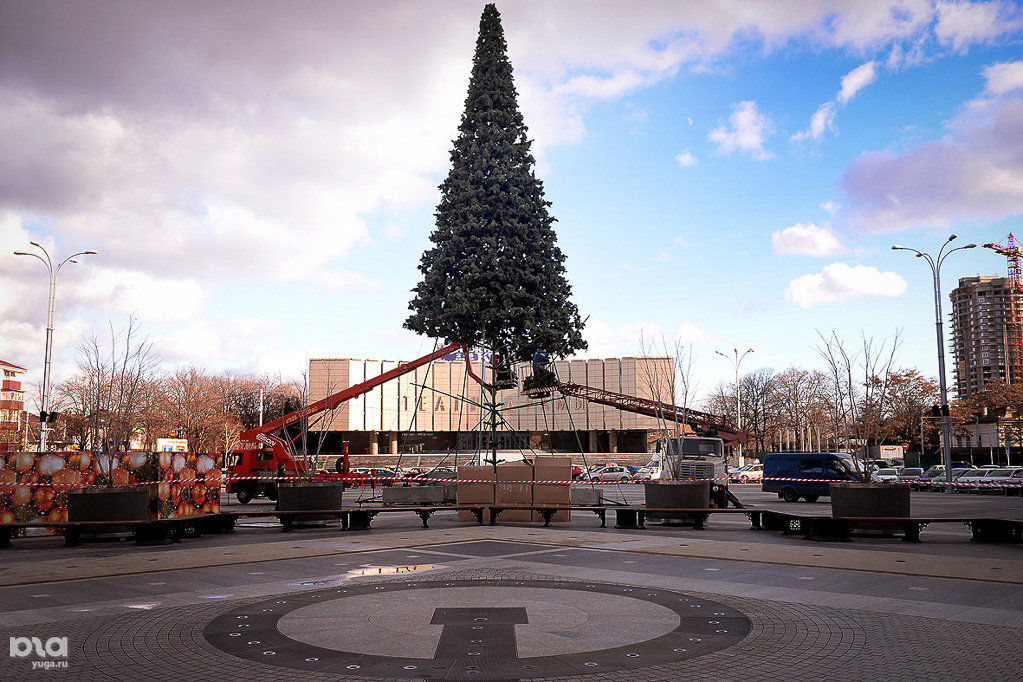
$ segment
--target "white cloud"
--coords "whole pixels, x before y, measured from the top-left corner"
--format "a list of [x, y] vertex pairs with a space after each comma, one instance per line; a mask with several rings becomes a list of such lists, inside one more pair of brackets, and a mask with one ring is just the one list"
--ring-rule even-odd
[[829, 213], [833, 214], [840, 208], [840, 204], [836, 202], [832, 201], [825, 201], [820, 204], [820, 208]]
[[757, 160], [765, 160], [773, 158], [773, 154], [765, 150], [763, 144], [772, 131], [772, 123], [769, 118], [758, 111], [754, 101], [749, 100], [733, 105], [728, 123], [719, 125], [709, 133], [708, 139], [717, 146], [717, 151], [722, 154], [731, 154], [735, 152], [747, 153]]
[[836, 104], [832, 101], [828, 101], [821, 105], [811, 117], [809, 129], [794, 134], [791, 139], [794, 141], [798, 141], [806, 139], [818, 140], [822, 139], [825, 133], [835, 129], [834, 121], [836, 113]]
[[786, 296], [801, 308], [810, 308], [823, 303], [839, 302], [862, 296], [884, 296], [889, 297], [901, 295], [905, 291], [907, 284], [901, 276], [893, 272], [881, 272], [876, 267], [863, 265], [851, 266], [845, 263], [837, 262], [824, 267], [821, 272], [806, 274], [791, 281], [786, 290]]
[[818, 257], [835, 255], [845, 252], [845, 248], [836, 235], [826, 228], [810, 223], [798, 223], [782, 230], [776, 231], [772, 234], [772, 247], [775, 254], [784, 255], [804, 255]]
[[950, 133], [942, 138], [920, 144], [904, 152], [874, 151], [862, 154], [847, 167], [839, 183], [846, 196], [845, 207], [840, 215], [851, 226], [865, 230], [886, 231], [925, 226], [947, 228], [957, 223], [995, 220], [1023, 213], [1023, 96], [1007, 96], [999, 98], [982, 98], [968, 103], [963, 111], [950, 122]]
[[865, 87], [876, 80], [876, 65], [874, 61], [870, 61], [857, 67], [841, 78], [841, 88], [836, 98], [839, 104], [845, 105]]
[[823, 103], [811, 117], [810, 124], [808, 128], [795, 134], [790, 138], [794, 141], [811, 140], [818, 141], [822, 139], [827, 132], [836, 130], [835, 119], [839, 108], [844, 106], [864, 88], [876, 80], [876, 65], [873, 60], [857, 67], [842, 77], [840, 89], [835, 99]]
[[173, 279], [157, 277], [142, 272], [101, 267], [89, 268], [73, 289], [71, 296], [75, 302], [88, 304], [125, 315], [133, 315], [142, 320], [165, 323], [172, 323], [190, 319], [198, 313], [206, 297], [201, 285], [193, 279]]
[[670, 254], [666, 251], [661, 251], [655, 258], [655, 262], [670, 262], [671, 258]]
[[685, 168], [693, 166], [698, 163], [698, 159], [687, 149], [675, 156], [676, 161], [681, 168]]
[[985, 94], [1001, 95], [1023, 88], [1023, 61], [1014, 61], [989, 65], [982, 71], [986, 81]]
[[698, 344], [715, 343], [718, 339], [702, 328], [699, 324], [687, 320], [682, 322], [678, 329], [674, 338], [681, 343], [686, 344]]
[[966, 2], [959, 0], [949, 0], [937, 2], [937, 20], [934, 30], [939, 42], [961, 52], [972, 44], [989, 42], [1023, 26], [1023, 12], [1017, 4], [998, 0], [987, 2]]

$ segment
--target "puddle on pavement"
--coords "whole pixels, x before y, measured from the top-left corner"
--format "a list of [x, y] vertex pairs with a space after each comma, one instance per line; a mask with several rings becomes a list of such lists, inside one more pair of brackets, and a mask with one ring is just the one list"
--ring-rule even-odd
[[353, 569], [345, 573], [342, 579], [348, 579], [366, 576], [403, 574], [432, 569], [446, 567], [442, 565], [426, 564], [422, 565], [382, 566], [372, 566]]
[[399, 575], [440, 568], [446, 568], [446, 565], [434, 564], [422, 564], [417, 565], [375, 566], [366, 566], [350, 570], [337, 577], [303, 580], [290, 585], [295, 586], [323, 586], [337, 584], [359, 577], [388, 575]]

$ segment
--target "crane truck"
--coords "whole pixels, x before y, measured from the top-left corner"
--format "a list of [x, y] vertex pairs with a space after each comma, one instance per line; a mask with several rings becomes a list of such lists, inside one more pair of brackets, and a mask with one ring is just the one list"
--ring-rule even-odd
[[403, 363], [388, 371], [335, 393], [279, 418], [241, 433], [238, 440], [250, 446], [232, 451], [226, 492], [235, 494], [240, 503], [246, 504], [255, 496], [262, 495], [272, 500], [277, 498], [277, 483], [278, 465], [282, 463], [286, 477], [297, 477], [316, 482], [351, 482], [356, 476], [369, 479], [369, 475], [356, 475], [351, 473], [347, 448], [337, 463], [335, 472], [315, 472], [306, 463], [295, 458], [291, 449], [292, 440], [274, 434], [274, 432], [307, 418], [337, 407], [346, 401], [364, 394], [380, 385], [410, 372], [463, 347], [455, 342], [408, 363]]

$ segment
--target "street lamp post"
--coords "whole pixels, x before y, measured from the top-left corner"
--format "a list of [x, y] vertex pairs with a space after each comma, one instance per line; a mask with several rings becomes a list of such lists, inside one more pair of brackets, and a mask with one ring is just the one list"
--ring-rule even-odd
[[976, 244], [972, 243], [946, 251], [946, 247], [957, 238], [957, 234], [951, 234], [941, 247], [936, 257], [913, 248], [895, 245], [890, 249], [914, 252], [916, 257], [925, 259], [932, 270], [935, 307], [936, 333], [941, 410], [940, 420], [942, 456], [946, 474], [946, 493], [952, 493], [952, 467], [950, 447], [950, 430], [946, 378], [940, 276], [941, 265], [948, 256], [957, 251], [976, 248]]
[[[733, 362], [735, 375], [736, 399], [737, 412], [736, 417], [736, 427], [740, 432], [742, 427], [741, 414], [741, 389], [739, 381], [739, 367], [743, 359], [749, 354], [755, 352], [751, 347], [740, 355], [738, 349], [733, 349], [734, 357], [730, 357], [722, 352], [715, 350], [717, 354]], [[737, 442], [737, 456], [739, 468], [744, 466], [744, 460], [742, 452], [742, 444]]]
[[45, 452], [48, 431], [50, 376], [52, 353], [52, 343], [54, 328], [56, 281], [63, 266], [68, 263], [76, 263], [75, 257], [83, 255], [97, 255], [96, 250], [90, 250], [79, 252], [65, 258], [54, 267], [53, 262], [48, 252], [42, 245], [34, 241], [29, 243], [43, 253], [42, 257], [38, 253], [15, 251], [14, 255], [35, 257], [46, 266], [49, 277], [48, 311], [45, 346], [44, 371], [42, 393], [42, 402], [40, 416], [40, 436], [38, 449], [40, 453]]

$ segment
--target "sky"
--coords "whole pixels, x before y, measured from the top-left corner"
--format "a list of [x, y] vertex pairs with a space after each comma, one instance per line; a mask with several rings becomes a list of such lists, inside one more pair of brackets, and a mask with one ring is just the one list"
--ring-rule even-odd
[[[894, 242], [933, 252], [954, 231], [960, 244], [999, 241], [1023, 226], [1023, 5], [1006, 1], [885, 0], [755, 2], [527, 2], [499, 2], [517, 86], [578, 307], [587, 321], [588, 358], [642, 355], [641, 339], [691, 344], [697, 390], [706, 394], [734, 371], [715, 351], [754, 348], [741, 369], [820, 366], [816, 334], [890, 336], [902, 330], [897, 364], [937, 375], [932, 280], [925, 262], [889, 248]], [[96, 249], [60, 272], [53, 365], [57, 381], [74, 372], [75, 346], [82, 336], [136, 316], [169, 367], [197, 364], [214, 369], [299, 377], [310, 357], [413, 359], [432, 350], [434, 342], [402, 329], [462, 109], [482, 2], [21, 2], [0, 2], [0, 358], [29, 368], [29, 382], [41, 376], [48, 282], [40, 262], [12, 254], [36, 240], [58, 256]], [[960, 276], [1005, 274], [1005, 258], [981, 248], [952, 254], [942, 270], [943, 300]]]

